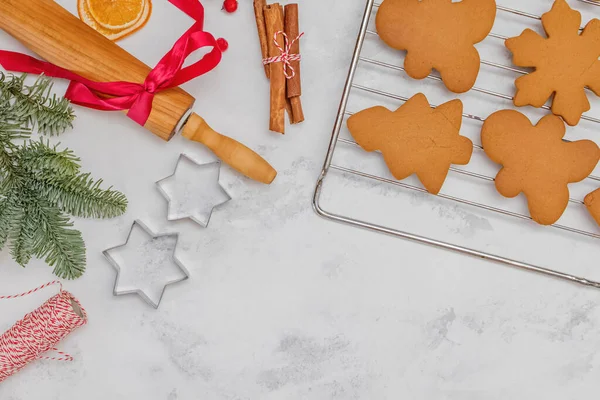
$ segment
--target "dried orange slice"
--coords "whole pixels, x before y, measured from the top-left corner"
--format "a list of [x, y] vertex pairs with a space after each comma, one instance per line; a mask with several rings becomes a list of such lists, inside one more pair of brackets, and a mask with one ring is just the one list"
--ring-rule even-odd
[[86, 0], [78, 0], [78, 12], [80, 19], [95, 30], [113, 41], [117, 41], [126, 37], [142, 28], [148, 21], [152, 11], [152, 5], [151, 0], [144, 0], [144, 6], [141, 18], [133, 25], [124, 29], [108, 29], [102, 26], [92, 17]]
[[115, 30], [126, 29], [136, 24], [142, 17], [145, 0], [86, 0], [89, 11], [94, 20], [101, 26], [107, 29]]

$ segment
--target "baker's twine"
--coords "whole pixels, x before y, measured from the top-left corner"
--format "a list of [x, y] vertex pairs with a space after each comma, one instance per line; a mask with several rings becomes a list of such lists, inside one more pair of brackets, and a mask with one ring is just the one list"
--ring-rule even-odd
[[[59, 293], [48, 300], [40, 307], [27, 315], [6, 332], [0, 336], [0, 382], [17, 372], [31, 362], [37, 359], [45, 359], [57, 361], [72, 361], [73, 357], [56, 349], [55, 345], [77, 328], [87, 324], [87, 314], [79, 302], [72, 294], [63, 290], [62, 285], [59, 281], [52, 281], [35, 289], [16, 295], [0, 296], [0, 300], [4, 300], [21, 298], [53, 285], [58, 285], [60, 289]], [[51, 350], [55, 351], [60, 356], [56, 357], [47, 357], [42, 355]], [[76, 314], [72, 304], [77, 303], [81, 311], [81, 315]]]
[[[276, 46], [280, 52], [280, 55], [273, 57], [263, 59], [263, 65], [267, 65], [273, 63], [277, 63], [282, 62], [285, 77], [289, 80], [295, 77], [296, 73], [290, 62], [301, 61], [301, 54], [291, 54], [291, 48], [295, 42], [299, 40], [304, 34], [304, 32], [298, 35], [295, 39], [290, 42], [288, 37], [283, 31], [279, 31], [274, 34], [273, 40]], [[277, 39], [279, 35], [283, 35], [284, 39], [284, 47], [282, 48], [279, 44]]]

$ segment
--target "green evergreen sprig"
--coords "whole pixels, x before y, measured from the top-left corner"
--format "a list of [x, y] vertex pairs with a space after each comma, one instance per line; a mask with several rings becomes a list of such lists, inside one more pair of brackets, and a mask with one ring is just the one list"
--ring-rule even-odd
[[52, 93], [53, 81], [41, 75], [32, 86], [25, 85], [26, 74], [19, 77], [0, 74], [0, 105], [4, 104], [9, 111], [11, 119], [25, 124], [26, 127], [35, 127], [41, 133], [51, 135], [57, 135], [72, 127], [72, 123], [75, 117], [74, 112], [67, 99], [58, 97]]
[[[4, 75], [0, 71], [0, 251], [8, 244], [13, 259], [22, 266], [28, 264], [32, 257], [43, 258], [54, 269], [54, 273], [61, 278], [73, 279], [81, 276], [85, 270], [86, 259], [84, 242], [81, 233], [73, 228], [73, 224], [68, 215], [79, 217], [110, 218], [123, 214], [127, 206], [127, 199], [123, 194], [110, 188], [106, 189], [101, 188], [102, 180], [94, 180], [89, 174], [80, 172], [79, 158], [69, 149], [58, 150], [58, 145], [51, 145], [46, 139], [34, 140], [29, 139], [34, 128], [40, 133], [52, 135], [60, 134], [73, 125], [74, 113], [68, 100], [51, 95], [52, 81], [46, 77], [41, 77], [31, 86], [25, 85], [25, 76], [17, 77]], [[21, 145], [17, 142], [24, 139]]]

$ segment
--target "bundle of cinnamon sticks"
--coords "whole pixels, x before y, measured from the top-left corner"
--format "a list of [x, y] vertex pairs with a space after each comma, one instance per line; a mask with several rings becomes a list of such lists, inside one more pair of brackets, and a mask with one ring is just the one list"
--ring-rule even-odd
[[[285, 134], [285, 116], [286, 110], [292, 125], [305, 121], [301, 101], [301, 88], [300, 61], [289, 61], [292, 69], [288, 68], [286, 78], [286, 65], [282, 62], [275, 62], [264, 65], [266, 75], [270, 82], [270, 119], [269, 130]], [[268, 5], [265, 0], [254, 0], [254, 8], [260, 45], [263, 59], [281, 56], [282, 52], [280, 49], [286, 49], [285, 35], [280, 34], [276, 36], [277, 43], [275, 43], [275, 34], [283, 31], [291, 44], [299, 35], [299, 21], [298, 4], [289, 4], [283, 7], [278, 3]], [[297, 39], [291, 47], [289, 55], [300, 54], [300, 43]]]

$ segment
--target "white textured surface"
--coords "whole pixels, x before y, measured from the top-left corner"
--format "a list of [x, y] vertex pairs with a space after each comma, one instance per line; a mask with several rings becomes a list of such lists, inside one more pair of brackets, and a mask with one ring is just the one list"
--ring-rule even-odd
[[[166, 223], [166, 204], [153, 183], [170, 174], [181, 151], [201, 162], [212, 161], [211, 155], [198, 145], [177, 138], [167, 144], [151, 136], [121, 115], [78, 109], [75, 129], [59, 139], [83, 159], [84, 168], [126, 193], [131, 202], [127, 215], [111, 221], [76, 220], [88, 246], [88, 270], [84, 277], [65, 286], [79, 298], [89, 314], [91, 322], [60, 345], [75, 356], [75, 363], [37, 362], [0, 385], [0, 400], [85, 400], [306, 399], [582, 399], [597, 395], [599, 367], [600, 292], [494, 265], [487, 262], [328, 222], [317, 217], [311, 209], [311, 195], [324, 157], [364, 4], [362, 0], [302, 0], [304, 105], [308, 121], [290, 129], [285, 137], [268, 132], [268, 86], [261, 67], [250, 0], [241, 0], [240, 9], [234, 16], [219, 12], [221, 0], [206, 0], [208, 30], [229, 40], [231, 47], [219, 69], [185, 86], [198, 99], [196, 108], [216, 128], [259, 150], [280, 172], [273, 186], [258, 185], [223, 167], [221, 181], [234, 200], [215, 210], [208, 230], [190, 222]], [[378, 218], [413, 225], [424, 232], [461, 243], [469, 243], [599, 279], [597, 243], [535, 229], [520, 229], [524, 225], [489, 214], [356, 179], [329, 187], [324, 200], [330, 208], [365, 211], [374, 206]], [[115, 272], [102, 256], [101, 250], [123, 243], [135, 217], [143, 220], [155, 231], [182, 231], [178, 254], [191, 272], [191, 279], [167, 289], [161, 308], [156, 312], [135, 296], [112, 297]], [[163, 0], [156, 0], [151, 24], [121, 44], [148, 63], [153, 65], [190, 23]], [[52, 279], [51, 269], [38, 260], [23, 270], [14, 264], [5, 250], [0, 255], [0, 293], [16, 293]], [[44, 293], [27, 299], [0, 304], [0, 331], [5, 329], [51, 294]], [[0, 33], [0, 48], [23, 50], [14, 40]], [[540, 13], [551, 1], [528, 2], [528, 11]], [[495, 83], [495, 76], [482, 74], [480, 86]], [[76, 0], [59, 0], [74, 11]], [[519, 7], [520, 0], [506, 1], [501, 3]], [[402, 88], [387, 88], [402, 94]]]

